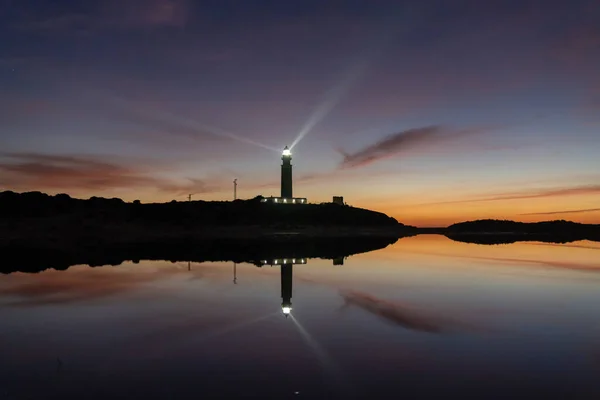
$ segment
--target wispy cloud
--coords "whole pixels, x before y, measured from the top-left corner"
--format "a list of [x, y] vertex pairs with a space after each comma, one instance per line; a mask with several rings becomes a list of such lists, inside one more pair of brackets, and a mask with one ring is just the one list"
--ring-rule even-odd
[[380, 140], [375, 143], [368, 146], [353, 153], [348, 153], [342, 150], [339, 151], [344, 157], [339, 168], [352, 168], [365, 166], [381, 160], [400, 155], [407, 155], [413, 152], [424, 152], [433, 153], [440, 152], [466, 144], [462, 139], [471, 138], [475, 135], [483, 133], [483, 129], [467, 129], [459, 130], [438, 126], [428, 126], [407, 130], [389, 135]]
[[564, 188], [542, 189], [538, 191], [516, 193], [496, 196], [477, 200], [478, 201], [510, 200], [517, 199], [525, 199], [549, 197], [556, 197], [573, 195], [600, 194], [600, 185], [582, 185], [584, 186], [568, 187]]
[[33, 16], [17, 23], [16, 27], [21, 30], [37, 32], [71, 32], [88, 33], [97, 31], [145, 28], [182, 27], [186, 25], [189, 17], [190, 4], [188, 0], [109, 0], [95, 4], [90, 4], [74, 12], [59, 14]]
[[117, 2], [119, 9], [124, 3], [129, 7], [120, 9], [124, 13], [125, 17], [124, 21], [133, 24], [139, 24], [143, 26], [169, 26], [180, 27], [186, 25], [189, 14], [189, 4], [188, 0], [135, 0], [123, 1], [121, 0]]
[[545, 212], [524, 213], [519, 215], [550, 215], [567, 214], [580, 213], [584, 213], [595, 212], [600, 211], [600, 208], [593, 208], [591, 209], [586, 209], [566, 210]]
[[[431, 203], [427, 203], [427, 205], [452, 204], [482, 202], [509, 200], [519, 200], [540, 198], [557, 197], [579, 195], [595, 195], [600, 194], [600, 185], [591, 184], [589, 185], [584, 185], [559, 188], [551, 188], [528, 191], [511, 192], [502, 194], [497, 194], [485, 197], [475, 198], [460, 200], [453, 200]], [[593, 211], [591, 210], [583, 210], [580, 212]], [[566, 211], [557, 213], [566, 213]]]
[[114, 189], [141, 188], [151, 188], [161, 192], [179, 195], [194, 193], [206, 193], [218, 190], [217, 186], [206, 180], [191, 178], [179, 182], [154, 176], [155, 171], [139, 166], [126, 165], [102, 160], [92, 157], [82, 156], [51, 155], [32, 153], [11, 153], [0, 155], [4, 160], [0, 161], [0, 184], [11, 189], [18, 190], [87, 190], [99, 191]]
[[156, 187], [159, 191], [177, 196], [204, 194], [218, 192], [224, 189], [223, 185], [215, 183], [212, 179], [210, 180], [192, 178], [188, 178], [180, 182], [173, 182], [160, 179]]

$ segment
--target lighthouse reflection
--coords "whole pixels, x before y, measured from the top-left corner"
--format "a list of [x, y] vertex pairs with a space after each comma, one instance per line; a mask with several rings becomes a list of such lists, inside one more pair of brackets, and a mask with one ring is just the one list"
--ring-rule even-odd
[[293, 272], [294, 265], [302, 265], [307, 263], [307, 258], [279, 258], [277, 259], [264, 259], [254, 264], [258, 267], [270, 266], [272, 267], [280, 267], [281, 297], [282, 301], [281, 306], [282, 313], [287, 317], [291, 314], [292, 310]]
[[281, 305], [283, 314], [287, 317], [291, 313], [292, 309], [292, 303], [291, 303], [293, 284], [293, 264], [284, 264], [280, 266], [281, 270], [281, 291], [282, 303]]

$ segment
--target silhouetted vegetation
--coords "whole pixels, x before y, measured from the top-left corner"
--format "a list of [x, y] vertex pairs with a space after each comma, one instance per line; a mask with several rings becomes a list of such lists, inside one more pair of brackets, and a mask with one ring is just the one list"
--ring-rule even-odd
[[284, 228], [302, 226], [334, 226], [397, 227], [398, 221], [382, 213], [351, 207], [340, 207], [334, 204], [303, 204], [289, 205], [262, 203], [260, 196], [250, 200], [222, 201], [200, 201], [142, 204], [138, 202], [128, 203], [116, 198], [110, 199], [94, 197], [87, 200], [74, 199], [65, 194], [53, 196], [37, 192], [19, 194], [12, 192], [2, 192], [0, 196], [0, 217], [14, 221], [29, 219], [79, 219], [87, 223], [131, 222], [157, 225], [196, 226], [242, 226], [246, 225]]

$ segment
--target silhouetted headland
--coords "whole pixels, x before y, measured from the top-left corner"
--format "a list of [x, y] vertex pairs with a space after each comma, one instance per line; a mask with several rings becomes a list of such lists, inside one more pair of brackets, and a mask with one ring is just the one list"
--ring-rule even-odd
[[194, 201], [142, 204], [138, 202], [128, 203], [116, 198], [110, 199], [93, 197], [87, 200], [75, 199], [63, 194], [52, 196], [37, 192], [24, 193], [4, 192], [0, 194], [0, 212], [2, 239], [8, 237], [12, 240], [43, 240], [58, 244], [64, 240], [79, 243], [92, 240], [103, 242], [133, 242], [164, 238], [238, 238], [287, 233], [308, 236], [338, 236], [376, 234], [396, 236], [398, 229], [412, 230], [383, 213], [331, 203], [286, 205], [260, 202], [261, 196], [251, 200], [221, 201]]

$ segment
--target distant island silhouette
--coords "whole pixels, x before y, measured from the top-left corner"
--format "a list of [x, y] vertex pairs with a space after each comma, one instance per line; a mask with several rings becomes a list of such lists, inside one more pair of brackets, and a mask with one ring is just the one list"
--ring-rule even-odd
[[[458, 223], [445, 228], [420, 228], [403, 224], [383, 213], [334, 203], [310, 204], [276, 204], [261, 201], [261, 196], [248, 200], [222, 201], [189, 201], [147, 204], [95, 197], [86, 200], [73, 198], [65, 194], [49, 195], [38, 192], [18, 193], [6, 191], [0, 193], [0, 250], [3, 256], [3, 265], [14, 263], [27, 267], [31, 261], [33, 269], [51, 267], [61, 268], [75, 264], [117, 264], [125, 260], [154, 259], [207, 261], [226, 260], [249, 260], [260, 255], [251, 252], [264, 248], [283, 248], [290, 254], [286, 243], [316, 257], [320, 254], [332, 255], [368, 251], [356, 246], [362, 242], [366, 246], [383, 247], [399, 238], [421, 234], [442, 234], [455, 241], [482, 244], [500, 244], [526, 240], [561, 243], [582, 240], [600, 241], [600, 225], [589, 225], [566, 221], [556, 221], [533, 223], [493, 220], [482, 220]], [[15, 270], [10, 267], [2, 267], [1, 272]]]
[[564, 243], [581, 240], [600, 241], [600, 224], [584, 224], [562, 220], [528, 223], [518, 222], [507, 220], [496, 220], [486, 219], [459, 223], [451, 225], [443, 230], [443, 234], [453, 240], [464, 242], [483, 244], [506, 244], [521, 241], [535, 241], [559, 243]]

